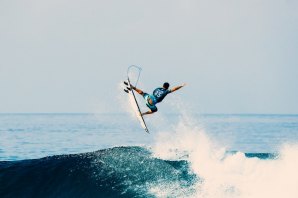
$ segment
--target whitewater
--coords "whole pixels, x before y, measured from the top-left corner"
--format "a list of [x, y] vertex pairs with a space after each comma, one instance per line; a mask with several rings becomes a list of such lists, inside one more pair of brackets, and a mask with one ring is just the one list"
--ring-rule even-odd
[[243, 198], [283, 197], [290, 198], [298, 198], [298, 115], [191, 115], [184, 112], [168, 115], [160, 113], [147, 119], [152, 132], [149, 136], [138, 125], [137, 121], [125, 114], [0, 114], [0, 120], [0, 197], [185, 197], [224, 198], [228, 197]]

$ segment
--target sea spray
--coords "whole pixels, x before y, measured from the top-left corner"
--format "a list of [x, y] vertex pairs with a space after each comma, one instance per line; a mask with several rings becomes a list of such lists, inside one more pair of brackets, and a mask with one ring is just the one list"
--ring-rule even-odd
[[254, 157], [248, 157], [240, 151], [236, 152], [227, 152], [225, 148], [220, 146], [220, 141], [210, 137], [202, 127], [198, 127], [191, 121], [184, 116], [179, 123], [173, 127], [172, 131], [163, 131], [158, 133], [155, 144], [152, 149], [154, 156], [163, 159], [179, 160], [184, 159], [189, 162], [191, 170], [199, 179], [196, 185], [196, 192], [190, 197], [223, 198], [229, 197], [246, 198], [262, 198], [266, 197], [277, 198], [281, 197], [294, 198], [298, 197], [298, 145], [286, 145], [281, 149], [276, 158], [266, 159], [262, 159]]

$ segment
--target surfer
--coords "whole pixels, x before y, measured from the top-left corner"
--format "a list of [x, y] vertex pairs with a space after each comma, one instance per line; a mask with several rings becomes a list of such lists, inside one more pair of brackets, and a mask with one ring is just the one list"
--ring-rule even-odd
[[142, 95], [146, 102], [146, 106], [151, 110], [140, 114], [143, 115], [145, 115], [154, 113], [158, 110], [156, 106], [157, 103], [162, 102], [162, 100], [168, 95], [166, 94], [172, 93], [178, 90], [186, 85], [185, 82], [183, 85], [177, 86], [171, 89], [169, 89], [170, 84], [167, 82], [166, 81], [163, 85], [163, 87], [156, 88], [153, 92], [153, 94], [149, 94], [133, 86], [131, 86], [133, 89], [141, 95]]

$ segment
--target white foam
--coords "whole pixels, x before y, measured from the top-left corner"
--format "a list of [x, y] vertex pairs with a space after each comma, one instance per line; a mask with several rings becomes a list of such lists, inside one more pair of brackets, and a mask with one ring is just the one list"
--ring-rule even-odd
[[250, 198], [278, 198], [282, 197], [289, 198], [298, 198], [298, 145], [286, 145], [280, 150], [278, 159], [271, 159], [247, 158], [244, 153], [238, 152], [234, 154], [227, 154], [226, 149], [219, 146], [218, 142], [210, 138], [202, 128], [197, 126], [186, 117], [183, 117], [179, 123], [175, 126], [171, 132], [165, 131], [158, 133], [155, 144], [152, 149], [155, 156], [164, 159], [186, 159], [190, 164], [192, 171], [203, 180], [196, 184], [196, 193], [192, 197], [221, 198], [229, 197]]

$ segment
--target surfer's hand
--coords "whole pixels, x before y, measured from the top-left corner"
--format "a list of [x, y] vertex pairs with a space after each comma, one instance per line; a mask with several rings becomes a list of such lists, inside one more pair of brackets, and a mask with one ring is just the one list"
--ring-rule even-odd
[[182, 87], [186, 86], [186, 83], [184, 83], [183, 82]]

